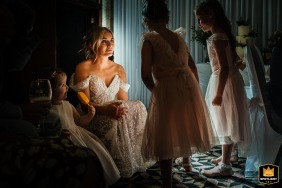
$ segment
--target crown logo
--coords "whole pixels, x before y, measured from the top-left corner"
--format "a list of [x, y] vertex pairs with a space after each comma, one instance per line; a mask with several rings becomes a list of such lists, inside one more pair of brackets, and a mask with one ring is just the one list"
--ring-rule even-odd
[[273, 177], [274, 175], [274, 168], [270, 169], [269, 165], [267, 169], [263, 168], [263, 176], [266, 177]]

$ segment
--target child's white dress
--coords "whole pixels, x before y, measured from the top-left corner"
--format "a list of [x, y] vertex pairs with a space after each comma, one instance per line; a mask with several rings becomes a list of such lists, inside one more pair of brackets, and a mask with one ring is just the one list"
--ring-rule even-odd
[[52, 105], [51, 111], [57, 113], [60, 117], [63, 129], [68, 129], [71, 133], [70, 138], [72, 142], [76, 145], [87, 147], [94, 151], [95, 155], [96, 154], [100, 161], [104, 171], [104, 176], [106, 181], [108, 185], [110, 185], [117, 181], [120, 177], [120, 173], [117, 167], [110, 154], [107, 150], [103, 143], [100, 140], [100, 139], [93, 134], [82, 127], [76, 125], [73, 116], [73, 111], [71, 105], [68, 101], [62, 101], [62, 104], [58, 105]]
[[211, 116], [214, 124], [215, 130], [218, 136], [220, 144], [226, 144], [237, 143], [239, 148], [239, 155], [245, 155], [248, 150], [250, 130], [248, 110], [247, 104], [247, 100], [244, 88], [244, 82], [239, 70], [235, 67], [231, 50], [229, 43], [226, 49], [226, 55], [228, 60], [229, 70], [229, 74], [228, 79], [225, 86], [224, 91], [222, 98], [222, 106], [216, 106], [212, 105], [212, 101], [216, 95], [217, 90], [219, 81], [220, 65], [217, 58], [214, 47], [214, 41], [219, 40], [228, 40], [227, 34], [221, 33], [217, 34], [213, 34], [207, 41], [207, 47], [212, 70], [212, 72], [207, 89], [205, 99], [210, 111]]
[[142, 152], [145, 157], [159, 160], [176, 158], [177, 157], [187, 157], [196, 152], [205, 152], [209, 150], [214, 137], [208, 109], [205, 103], [204, 97], [200, 89], [199, 84], [188, 65], [189, 53], [188, 47], [182, 37], [178, 33], [179, 47], [177, 53], [175, 53], [165, 39], [155, 32], [151, 32], [143, 34], [142, 42], [146, 40], [152, 44], [154, 52], [153, 63], [153, 74], [155, 81], [155, 87], [152, 92], [148, 113], [147, 121], [143, 139]]

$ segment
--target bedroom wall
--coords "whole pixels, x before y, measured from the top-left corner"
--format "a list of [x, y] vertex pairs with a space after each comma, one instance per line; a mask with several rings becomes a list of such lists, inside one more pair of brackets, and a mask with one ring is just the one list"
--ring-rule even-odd
[[[134, 99], [138, 99], [142, 101], [147, 105], [149, 101], [150, 95], [142, 82], [140, 72], [140, 48], [139, 44], [142, 33], [146, 31], [141, 22], [142, 20], [141, 12], [142, 8], [142, 1], [138, 0], [114, 0], [113, 9], [113, 28], [115, 36], [116, 47], [115, 54], [115, 61], [124, 66], [127, 73], [127, 80], [131, 87], [129, 91], [129, 98]], [[260, 34], [255, 41], [259, 48], [262, 49], [266, 43], [266, 38], [270, 36], [276, 29], [282, 29], [282, 1], [280, 0], [228, 0], [220, 0], [226, 10], [227, 14], [234, 26], [233, 31], [234, 35], [237, 35], [237, 28], [236, 21], [241, 17], [248, 19], [250, 18], [252, 27]], [[202, 45], [196, 42], [191, 41], [192, 37], [191, 26], [197, 26], [193, 10], [200, 0], [167, 0], [171, 17], [168, 27], [173, 30], [180, 27], [184, 27], [187, 31], [185, 39], [190, 48], [191, 53], [196, 63], [202, 62], [205, 56]]]

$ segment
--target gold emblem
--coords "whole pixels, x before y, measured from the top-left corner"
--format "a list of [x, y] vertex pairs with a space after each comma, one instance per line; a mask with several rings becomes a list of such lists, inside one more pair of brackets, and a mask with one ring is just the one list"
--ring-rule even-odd
[[267, 169], [263, 168], [263, 176], [266, 177], [273, 177], [274, 175], [274, 168], [270, 169], [269, 165]]
[[260, 183], [263, 183], [268, 185], [273, 184], [279, 183], [279, 166], [270, 164], [267, 164], [259, 166], [258, 173], [258, 178]]

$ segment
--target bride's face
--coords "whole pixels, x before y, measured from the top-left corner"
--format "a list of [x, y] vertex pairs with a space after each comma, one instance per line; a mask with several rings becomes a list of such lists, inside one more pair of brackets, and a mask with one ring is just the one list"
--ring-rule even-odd
[[98, 49], [98, 55], [105, 56], [109, 57], [113, 55], [114, 47], [114, 40], [113, 36], [110, 32], [106, 31], [103, 36], [101, 43]]

